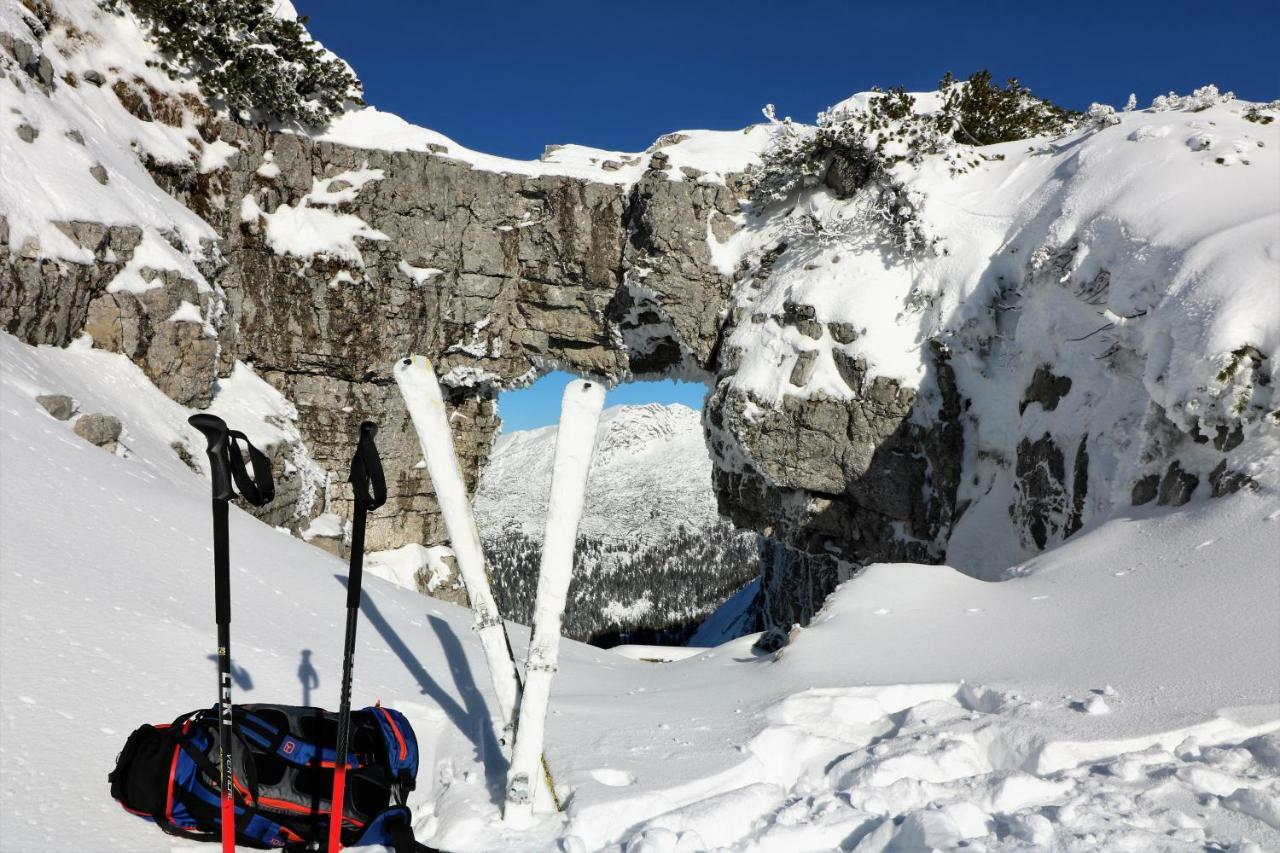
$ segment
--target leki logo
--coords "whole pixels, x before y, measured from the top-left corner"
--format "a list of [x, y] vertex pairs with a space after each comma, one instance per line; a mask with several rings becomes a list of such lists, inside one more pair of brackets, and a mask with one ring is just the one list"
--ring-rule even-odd
[[296, 744], [292, 741], [286, 741], [283, 745], [283, 752], [286, 754], [291, 754], [294, 752]]

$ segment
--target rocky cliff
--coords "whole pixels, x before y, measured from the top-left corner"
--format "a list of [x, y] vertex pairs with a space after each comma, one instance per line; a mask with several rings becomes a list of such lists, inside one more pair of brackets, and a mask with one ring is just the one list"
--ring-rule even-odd
[[[409, 351], [431, 356], [450, 395], [464, 472], [473, 488], [498, 431], [495, 394], [557, 368], [614, 382], [663, 373], [698, 378], [712, 387], [703, 420], [720, 512], [769, 538], [763, 570], [767, 620], [778, 629], [807, 620], [834, 585], [871, 561], [951, 559], [980, 573], [1052, 544], [1114, 508], [1153, 501], [1167, 505], [1256, 484], [1274, 441], [1274, 328], [1215, 320], [1237, 316], [1216, 289], [1192, 313], [1183, 294], [1232, 252], [1228, 232], [1262, 259], [1227, 271], [1257, 291], [1274, 272], [1274, 256], [1257, 255], [1276, 203], [1259, 192], [1276, 172], [1276, 127], [1243, 118], [1249, 104], [1213, 101], [1217, 130], [1205, 131], [1199, 104], [1163, 105], [1161, 115], [1126, 114], [1122, 126], [1081, 128], [1076, 139], [990, 146], [970, 173], [918, 165], [911, 181], [944, 238], [930, 259], [906, 259], [885, 246], [875, 222], [856, 217], [860, 189], [819, 179], [769, 211], [744, 206], [743, 175], [780, 130], [670, 133], [639, 155], [559, 146], [531, 164], [488, 157], [372, 109], [349, 114], [315, 137], [242, 126], [208, 110], [193, 84], [168, 81], [145, 64], [150, 48], [128, 19], [105, 15], [87, 0], [6, 8], [0, 19], [0, 68], [7, 109], [0, 122], [6, 176], [0, 219], [0, 324], [27, 343], [63, 346], [80, 336], [132, 358], [170, 397], [196, 409], [212, 404], [239, 362], [294, 407], [276, 448], [284, 495], [263, 517], [298, 531], [321, 512], [348, 513], [345, 473], [360, 420], [376, 418], [392, 497], [370, 522], [370, 549], [444, 543], [445, 531], [387, 365]], [[1193, 228], [1149, 221], [1145, 188], [1175, 184], [1199, 168], [1185, 192], [1244, 201]], [[1186, 316], [1207, 317], [1213, 336], [1179, 334]], [[1169, 149], [1165, 161], [1142, 156], [1152, 144]]]

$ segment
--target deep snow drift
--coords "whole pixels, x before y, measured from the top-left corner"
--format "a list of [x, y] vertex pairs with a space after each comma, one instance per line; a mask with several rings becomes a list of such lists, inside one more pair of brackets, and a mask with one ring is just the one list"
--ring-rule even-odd
[[[743, 850], [904, 849], [969, 841], [972, 850], [1058, 843], [1069, 849], [1129, 846], [1197, 849], [1247, 838], [1270, 848], [1280, 844], [1280, 737], [1275, 674], [1280, 668], [1276, 614], [1280, 512], [1271, 498], [1249, 493], [1114, 519], [1021, 566], [1013, 580], [986, 584], [941, 566], [875, 566], [835, 595], [822, 615], [778, 656], [756, 656], [747, 637], [675, 663], [651, 664], [566, 641], [547, 726], [547, 754], [569, 806], [563, 818], [545, 816], [529, 833], [511, 834], [498, 821], [504, 766], [494, 738], [496, 710], [467, 612], [372, 578], [368, 582], [355, 669], [355, 700], [381, 700], [408, 713], [426, 756], [413, 806], [421, 839], [452, 850], [698, 850], [721, 846]], [[170, 851], [199, 847], [164, 836], [110, 802], [104, 777], [129, 730], [214, 701], [208, 484], [180, 463], [169, 443], [187, 439], [186, 410], [164, 397], [125, 358], [92, 350], [31, 348], [3, 335], [0, 440], [3, 595], [0, 599], [1, 849]], [[337, 695], [345, 566], [337, 559], [236, 512], [232, 511], [233, 633], [238, 697], [246, 701], [301, 701], [300, 662], [306, 649], [321, 681], [308, 700], [332, 705]], [[117, 456], [88, 445], [32, 399], [51, 390], [71, 393], [83, 411], [114, 411], [126, 426]], [[67, 760], [52, 761], [47, 731], [54, 724]], [[527, 632], [514, 628], [518, 658]]]

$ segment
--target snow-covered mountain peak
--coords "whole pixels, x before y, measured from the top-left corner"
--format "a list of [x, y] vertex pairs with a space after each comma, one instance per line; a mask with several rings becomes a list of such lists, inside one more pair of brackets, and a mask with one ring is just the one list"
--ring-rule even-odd
[[[623, 539], [656, 540], [681, 522], [693, 529], [718, 523], [719, 518], [711, 488], [710, 460], [702, 433], [699, 413], [681, 404], [655, 404], [612, 406], [603, 412], [588, 490], [587, 511], [581, 526], [583, 535], [614, 542]], [[477, 492], [477, 517], [485, 534], [516, 530], [540, 540], [542, 533], [558, 428], [551, 426], [506, 434], [497, 439]]]
[[602, 414], [598, 450], [603, 452], [628, 447], [642, 447], [651, 442], [668, 440], [675, 437], [694, 433], [700, 437], [700, 414], [685, 405], [652, 403], [640, 405], [622, 405], [609, 408]]

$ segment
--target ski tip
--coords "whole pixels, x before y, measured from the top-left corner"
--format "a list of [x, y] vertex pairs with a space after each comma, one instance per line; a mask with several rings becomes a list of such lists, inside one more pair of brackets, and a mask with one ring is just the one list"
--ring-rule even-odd
[[583, 379], [573, 379], [566, 388], [564, 398], [565, 403], [575, 402], [584, 403], [590, 407], [597, 409], [602, 407], [606, 390], [604, 385], [600, 381]]
[[424, 356], [418, 355], [407, 355], [396, 362], [392, 368], [393, 377], [399, 380], [404, 377], [411, 375], [415, 372], [424, 370], [430, 373], [433, 369], [430, 360]]

